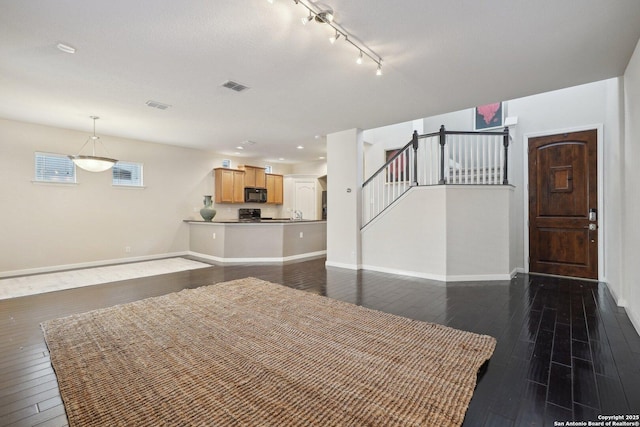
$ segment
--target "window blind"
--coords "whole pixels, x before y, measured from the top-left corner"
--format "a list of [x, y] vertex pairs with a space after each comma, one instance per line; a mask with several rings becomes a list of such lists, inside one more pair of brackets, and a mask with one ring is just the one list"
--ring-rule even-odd
[[42, 182], [67, 183], [76, 183], [75, 164], [65, 155], [37, 152], [35, 154], [35, 181]]
[[143, 185], [143, 164], [138, 163], [118, 161], [114, 166], [112, 170], [113, 178], [112, 185], [142, 187]]

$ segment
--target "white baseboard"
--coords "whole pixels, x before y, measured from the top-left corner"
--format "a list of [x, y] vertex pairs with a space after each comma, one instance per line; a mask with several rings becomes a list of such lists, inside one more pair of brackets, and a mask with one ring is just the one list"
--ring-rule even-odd
[[637, 333], [640, 335], [640, 318], [635, 314], [637, 313], [629, 308], [631, 307], [625, 306], [625, 310], [629, 318]]
[[446, 280], [444, 280], [448, 282], [487, 281], [510, 281], [514, 277], [513, 273], [509, 273], [505, 274], [498, 274], [476, 275], [456, 275], [454, 276], [450, 275], [446, 276]]
[[331, 267], [348, 269], [353, 270], [358, 270], [362, 268], [363, 267], [357, 264], [353, 264], [339, 263], [330, 261], [326, 261], [325, 264], [326, 267]]
[[224, 258], [191, 251], [188, 252], [189, 255], [217, 262], [223, 264], [246, 263], [283, 263], [292, 261], [309, 259], [321, 257], [326, 255], [326, 250], [319, 251], [283, 257], [263, 257], [241, 258]]
[[611, 294], [617, 306], [622, 307], [626, 307], [627, 303], [625, 299], [619, 297], [619, 296], [615, 290], [610, 284], [607, 280], [602, 281], [604, 282], [607, 288]]
[[384, 267], [375, 266], [367, 265], [362, 265], [362, 269], [367, 270], [385, 273], [414, 277], [444, 282], [446, 281], [446, 276], [434, 274], [419, 272], [396, 269]]
[[509, 274], [472, 275], [443, 275], [421, 272], [403, 270], [390, 268], [367, 265], [363, 265], [362, 269], [380, 272], [400, 275], [421, 278], [443, 282], [455, 282], [478, 281], [507, 281], [512, 279], [515, 275], [515, 270]]
[[27, 269], [0, 272], [0, 278], [47, 273], [68, 270], [98, 267], [108, 265], [126, 264], [127, 263], [138, 262], [189, 255], [189, 251], [183, 251], [181, 252], [177, 252], [161, 254], [132, 257], [114, 259], [79, 263], [50, 266]]

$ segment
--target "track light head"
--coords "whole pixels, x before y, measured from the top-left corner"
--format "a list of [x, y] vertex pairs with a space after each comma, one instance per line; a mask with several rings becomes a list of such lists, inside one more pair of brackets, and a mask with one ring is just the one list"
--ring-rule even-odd
[[301, 18], [301, 21], [303, 25], [305, 25], [309, 22], [314, 19], [314, 17], [310, 11], [308, 16]]
[[382, 67], [381, 62], [378, 62], [378, 67], [376, 73], [377, 76], [381, 76], [383, 75], [382, 71]]
[[356, 63], [359, 65], [361, 65], [363, 61], [363, 53], [361, 50], [357, 59], [356, 58]]
[[329, 39], [330, 43], [333, 44], [338, 40], [341, 35], [337, 30], [336, 30], [335, 34], [331, 37]]

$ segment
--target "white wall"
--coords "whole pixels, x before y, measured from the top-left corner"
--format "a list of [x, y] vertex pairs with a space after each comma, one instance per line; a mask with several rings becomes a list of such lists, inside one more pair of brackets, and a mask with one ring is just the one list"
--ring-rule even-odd
[[443, 187], [423, 187], [415, 189], [406, 194], [390, 208], [366, 226], [362, 233], [362, 256], [363, 268], [367, 269], [428, 278], [435, 280], [445, 280], [447, 272], [446, 195]]
[[361, 243], [360, 234], [361, 212], [361, 186], [362, 180], [363, 144], [362, 130], [352, 129], [327, 135], [327, 155], [328, 159], [327, 182], [328, 211], [327, 236], [327, 265], [354, 269], [359, 268], [361, 261]]
[[[74, 185], [46, 184], [33, 183], [34, 171], [34, 152], [39, 151], [64, 154], [76, 154], [90, 133], [0, 119], [0, 197], [2, 201], [0, 212], [0, 276], [11, 273], [44, 270], [65, 265], [94, 264], [117, 260], [149, 258], [188, 250], [188, 226], [183, 223], [183, 219], [201, 219], [199, 214], [204, 194], [214, 194], [212, 169], [221, 165], [222, 156], [203, 151], [106, 136], [101, 137], [110, 154], [118, 159], [144, 163], [144, 189], [112, 188], [110, 172], [92, 173], [77, 169], [78, 184]], [[219, 211], [230, 210], [232, 217], [237, 217], [237, 205], [215, 205]], [[247, 160], [234, 158], [234, 166]]]
[[424, 133], [431, 133], [439, 131], [440, 127], [444, 125], [446, 130], [455, 131], [466, 131], [473, 130], [473, 109], [467, 109], [459, 111], [429, 117], [424, 119]]
[[510, 237], [509, 204], [514, 189], [509, 186], [474, 186], [457, 185], [453, 186], [429, 186], [417, 187], [406, 194], [387, 210], [365, 227], [362, 234], [362, 258], [363, 268], [367, 269], [414, 276], [443, 281], [509, 280], [512, 272], [510, 265]]
[[476, 186], [456, 185], [447, 187], [446, 217], [447, 221], [447, 277], [449, 281], [474, 280], [509, 279], [513, 272], [510, 261], [510, 232], [509, 207], [514, 187], [506, 186]]
[[423, 120], [414, 120], [406, 122], [363, 131], [364, 151], [363, 181], [367, 179], [381, 167], [386, 162], [385, 151], [402, 148], [411, 141], [413, 132], [415, 129], [419, 134], [423, 133]]
[[640, 252], [640, 228], [637, 221], [640, 217], [640, 192], [637, 187], [640, 179], [640, 42], [639, 42], [624, 74], [625, 116], [625, 143], [622, 158], [624, 174], [622, 229], [624, 230], [622, 281], [626, 284], [622, 291], [623, 297], [627, 299], [627, 311], [636, 329], [640, 334], [640, 285], [638, 281], [640, 274], [640, 263], [638, 259]]
[[295, 175], [310, 175], [318, 177], [327, 175], [327, 164], [326, 160], [320, 160], [312, 162], [303, 162], [291, 165], [287, 173]]

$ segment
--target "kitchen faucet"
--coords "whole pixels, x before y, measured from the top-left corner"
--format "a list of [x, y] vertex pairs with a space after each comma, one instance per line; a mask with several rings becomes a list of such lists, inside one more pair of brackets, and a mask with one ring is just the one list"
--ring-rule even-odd
[[292, 211], [292, 220], [302, 220], [303, 212], [299, 210], [296, 210]]

